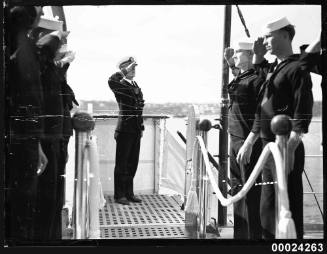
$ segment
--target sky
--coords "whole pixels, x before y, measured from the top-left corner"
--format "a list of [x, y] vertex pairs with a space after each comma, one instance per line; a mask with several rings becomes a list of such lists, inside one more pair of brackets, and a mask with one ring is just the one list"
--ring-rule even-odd
[[[115, 100], [107, 82], [110, 75], [117, 71], [117, 63], [123, 56], [134, 56], [138, 62], [135, 79], [142, 89], [146, 102], [155, 103], [177, 102], [200, 103], [216, 103], [220, 101], [222, 66], [224, 5], [164, 5], [159, 6], [143, 5], [139, 6], [127, 5], [123, 6], [113, 5], [111, 6], [64, 6], [67, 28], [70, 32], [68, 39], [68, 48], [76, 52], [76, 58], [69, 68], [67, 76], [68, 82], [73, 89], [78, 100]], [[321, 7], [312, 5], [239, 5], [252, 39], [257, 38], [260, 34], [263, 24], [277, 18], [285, 16], [295, 25], [296, 33], [293, 43], [294, 53], [299, 53], [299, 45], [311, 43], [319, 34], [321, 27]], [[235, 41], [246, 36], [234, 5], [232, 11], [231, 44]], [[315, 100], [321, 100], [320, 76], [314, 75], [313, 79], [314, 85], [313, 89]], [[267, 56], [270, 61], [274, 58]]]

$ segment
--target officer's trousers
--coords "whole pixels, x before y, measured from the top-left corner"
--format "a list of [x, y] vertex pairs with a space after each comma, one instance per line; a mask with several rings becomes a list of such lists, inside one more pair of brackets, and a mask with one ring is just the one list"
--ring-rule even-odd
[[134, 196], [133, 184], [133, 180], [138, 166], [139, 158], [140, 147], [141, 133], [133, 133], [115, 132], [116, 148], [116, 156], [114, 174], [114, 198], [117, 199], [124, 197], [128, 198]]

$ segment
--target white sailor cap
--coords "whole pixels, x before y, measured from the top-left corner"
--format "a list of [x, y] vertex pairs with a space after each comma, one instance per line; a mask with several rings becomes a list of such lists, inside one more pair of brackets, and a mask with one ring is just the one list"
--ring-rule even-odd
[[120, 60], [117, 65], [117, 68], [121, 69], [122, 68], [127, 66], [133, 62], [136, 62], [136, 59], [134, 57], [130, 56], [126, 57], [125, 57]]
[[253, 42], [248, 39], [241, 39], [237, 41], [234, 46], [234, 50], [252, 50], [253, 46]]
[[59, 39], [60, 40], [64, 38], [67, 38], [68, 34], [69, 36], [70, 31], [63, 31], [57, 30], [52, 32], [51, 31], [50, 35], [55, 36], [57, 36]]
[[285, 17], [284, 17], [272, 21], [268, 23], [264, 26], [262, 30], [263, 34], [266, 34], [280, 29], [286, 26], [291, 25], [291, 24], [287, 18]]

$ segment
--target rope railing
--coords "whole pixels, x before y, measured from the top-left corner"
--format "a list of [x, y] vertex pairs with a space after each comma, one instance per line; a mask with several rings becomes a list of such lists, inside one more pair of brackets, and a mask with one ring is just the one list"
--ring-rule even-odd
[[[201, 188], [199, 190], [199, 204], [197, 226], [198, 231], [201, 238], [205, 238], [205, 234], [206, 212], [205, 199], [201, 200], [206, 193], [207, 183], [210, 182], [215, 195], [223, 206], [228, 206], [244, 198], [247, 193], [254, 184], [270, 154], [273, 156], [276, 165], [277, 185], [277, 210], [276, 237], [278, 239], [292, 239], [296, 238], [295, 226], [291, 214], [289, 207], [289, 201], [287, 189], [287, 177], [288, 173], [287, 160], [287, 149], [286, 144], [291, 124], [288, 117], [279, 115], [279, 116], [271, 121], [276, 125], [272, 128], [276, 135], [276, 141], [268, 143], [264, 148], [250, 176], [239, 192], [232, 197], [228, 198], [224, 197], [218, 186], [209, 162], [208, 152], [206, 148], [205, 142], [201, 136], [197, 135], [193, 146], [194, 158], [199, 159], [197, 152], [199, 146], [204, 164], [203, 169], [199, 168], [202, 174], [198, 174]], [[186, 203], [185, 210], [186, 214], [190, 209], [190, 204]], [[197, 177], [194, 173], [195, 169], [193, 167], [192, 172], [193, 177]]]
[[102, 188], [99, 175], [99, 161], [97, 149], [96, 137], [91, 135], [91, 132], [94, 128], [95, 122], [91, 116], [87, 113], [81, 112], [77, 112], [73, 117], [73, 126], [75, 130], [75, 165], [74, 188], [72, 220], [73, 227], [73, 239], [95, 239], [100, 238], [99, 209], [103, 208], [105, 201], [102, 191]]

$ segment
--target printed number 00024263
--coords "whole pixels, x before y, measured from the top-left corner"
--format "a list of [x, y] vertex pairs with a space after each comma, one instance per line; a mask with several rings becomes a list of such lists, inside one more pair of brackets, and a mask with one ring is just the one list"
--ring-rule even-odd
[[281, 252], [286, 253], [284, 252], [297, 253], [295, 252], [304, 253], [322, 253], [324, 249], [323, 243], [273, 243], [272, 246], [272, 251], [275, 252]]

